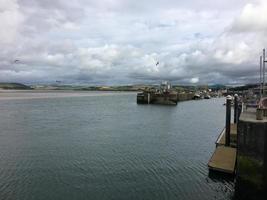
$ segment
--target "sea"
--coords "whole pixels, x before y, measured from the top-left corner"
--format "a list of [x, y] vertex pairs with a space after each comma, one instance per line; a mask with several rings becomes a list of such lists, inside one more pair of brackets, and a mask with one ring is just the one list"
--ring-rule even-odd
[[86, 199], [99, 200], [179, 200], [232, 199], [234, 195], [234, 181], [230, 178], [209, 172], [207, 164], [215, 148], [215, 141], [225, 124], [225, 115], [224, 98], [179, 102], [177, 106], [155, 105], [137, 105], [135, 92], [95, 92], [61, 91], [0, 91], [0, 199], [7, 200], [82, 200]]

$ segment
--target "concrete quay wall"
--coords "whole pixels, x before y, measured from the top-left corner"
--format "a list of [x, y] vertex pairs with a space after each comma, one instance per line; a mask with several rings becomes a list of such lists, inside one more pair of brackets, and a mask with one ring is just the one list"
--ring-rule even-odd
[[266, 185], [267, 171], [267, 117], [262, 120], [256, 120], [256, 115], [255, 111], [246, 111], [241, 114], [239, 119], [238, 126], [237, 146], [237, 150], [236, 183], [236, 192], [241, 198], [252, 199], [264, 199], [266, 195], [267, 189]]

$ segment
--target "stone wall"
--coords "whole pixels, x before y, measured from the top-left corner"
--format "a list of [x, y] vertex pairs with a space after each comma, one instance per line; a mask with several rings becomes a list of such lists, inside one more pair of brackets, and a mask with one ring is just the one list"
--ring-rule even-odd
[[193, 99], [194, 95], [193, 93], [179, 93], [178, 96], [178, 101], [182, 101], [191, 100]]

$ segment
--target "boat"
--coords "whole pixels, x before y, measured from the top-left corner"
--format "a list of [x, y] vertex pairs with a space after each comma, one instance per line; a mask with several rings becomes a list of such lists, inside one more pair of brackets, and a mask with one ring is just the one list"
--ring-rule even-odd
[[207, 94], [207, 95], [204, 96], [204, 99], [211, 99], [211, 96]]
[[193, 96], [193, 98], [194, 100], [201, 99], [201, 95], [197, 93]]

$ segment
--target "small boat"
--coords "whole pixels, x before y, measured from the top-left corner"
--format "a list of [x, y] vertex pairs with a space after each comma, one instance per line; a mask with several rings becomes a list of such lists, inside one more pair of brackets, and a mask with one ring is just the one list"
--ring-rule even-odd
[[200, 94], [195, 94], [193, 98], [194, 100], [198, 99], [202, 99], [201, 98]]
[[205, 94], [204, 99], [211, 99], [211, 96], [210, 95], [206, 95]]

